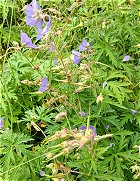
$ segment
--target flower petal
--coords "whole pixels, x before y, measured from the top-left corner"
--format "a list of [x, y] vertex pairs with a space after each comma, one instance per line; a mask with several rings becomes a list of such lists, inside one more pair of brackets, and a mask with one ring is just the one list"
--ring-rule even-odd
[[89, 44], [86, 40], [85, 37], [82, 41], [82, 45], [85, 46], [89, 46]]
[[35, 13], [33, 9], [30, 5], [26, 5], [25, 12], [26, 16], [30, 16], [31, 17], [35, 15]]
[[43, 20], [41, 18], [37, 20], [35, 24], [37, 28], [41, 28], [43, 23]]
[[50, 30], [51, 26], [51, 17], [50, 19], [46, 24], [46, 25], [43, 30], [41, 34], [43, 36]]
[[42, 37], [42, 33], [41, 35], [42, 31], [42, 28], [38, 28], [37, 31], [37, 40], [40, 40]]
[[85, 131], [87, 128], [87, 126], [82, 126], [78, 129], [80, 129]]
[[33, 9], [40, 10], [41, 10], [41, 8], [36, 0], [33, 0], [31, 4]]
[[78, 64], [81, 60], [81, 58], [80, 57], [75, 55], [74, 58], [74, 64]]
[[88, 47], [91, 45], [86, 41], [85, 37], [82, 41], [81, 45], [79, 47], [79, 51], [85, 51], [87, 48]]
[[54, 50], [54, 43], [52, 43], [50, 47], [50, 52], [53, 52]]
[[85, 51], [86, 49], [86, 47], [85, 46], [81, 44], [79, 47], [79, 51]]
[[41, 92], [45, 92], [48, 88], [48, 84], [49, 86], [48, 81], [46, 77], [43, 77], [42, 80], [42, 82], [39, 88], [40, 93]]
[[29, 26], [35, 26], [37, 21], [37, 20], [38, 19], [34, 18], [27, 16], [26, 19], [26, 24]]
[[0, 118], [0, 128], [1, 130], [4, 126], [4, 118]]
[[130, 60], [130, 56], [128, 55], [126, 55], [122, 61], [122, 62], [126, 62]]
[[72, 50], [72, 54], [77, 55], [75, 56], [80, 56], [80, 53], [78, 51], [74, 50]]
[[26, 33], [21, 32], [21, 40], [22, 44], [26, 46], [27, 47], [28, 47], [32, 48], [37, 49], [37, 46], [36, 45], [32, 43], [32, 41], [28, 36]]

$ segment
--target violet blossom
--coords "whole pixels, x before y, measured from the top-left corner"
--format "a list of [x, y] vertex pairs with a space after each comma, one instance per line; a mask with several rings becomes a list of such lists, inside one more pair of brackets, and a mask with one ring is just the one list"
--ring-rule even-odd
[[82, 111], [78, 113], [80, 114], [80, 115], [84, 117], [88, 115], [83, 111]]
[[110, 125], [106, 125], [106, 129], [107, 131], [110, 127]]
[[43, 23], [43, 16], [41, 8], [36, 0], [33, 0], [30, 5], [26, 5], [25, 11], [26, 17], [26, 24], [29, 26], [36, 26], [37, 28], [41, 28]]
[[42, 79], [42, 80], [41, 84], [39, 88], [39, 92], [45, 92], [48, 88], [49, 83], [48, 82], [47, 78], [44, 76]]
[[54, 50], [54, 43], [52, 43], [50, 47], [50, 52], [53, 52]]
[[0, 128], [1, 130], [4, 126], [4, 118], [0, 118]]
[[47, 35], [45, 34], [48, 33], [50, 30], [52, 25], [52, 21], [51, 17], [49, 17], [49, 21], [47, 22], [45, 27], [42, 29], [42, 27], [39, 27], [37, 31], [37, 40], [40, 40], [43, 36]]
[[128, 55], [127, 55], [123, 58], [122, 62], [126, 62], [130, 60], [130, 56]]
[[21, 41], [24, 46], [30, 48], [37, 49], [38, 47], [34, 44], [33, 44], [31, 39], [30, 39], [26, 33], [21, 32]]
[[40, 171], [40, 176], [45, 176], [45, 171], [41, 170]]
[[90, 46], [90, 44], [86, 41], [85, 37], [82, 41], [81, 45], [79, 47], [79, 51], [83, 51], [87, 50]]
[[72, 50], [72, 52], [74, 55], [74, 64], [78, 64], [81, 60], [81, 54], [77, 51], [76, 50]]

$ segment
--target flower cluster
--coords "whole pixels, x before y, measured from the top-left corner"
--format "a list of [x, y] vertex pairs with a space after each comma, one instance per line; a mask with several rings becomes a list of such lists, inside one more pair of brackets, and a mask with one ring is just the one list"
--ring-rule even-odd
[[[26, 24], [29, 26], [33, 27], [33, 26], [37, 28], [37, 40], [39, 40], [44, 36], [45, 36], [47, 32], [51, 29], [52, 23], [51, 17], [49, 15], [48, 17], [49, 21], [47, 22], [45, 22], [45, 15], [42, 12], [41, 8], [36, 0], [33, 0], [30, 5], [26, 5], [25, 11], [26, 17]], [[22, 32], [21, 33], [21, 41], [24, 46], [30, 48], [37, 49], [38, 47], [34, 44], [33, 44], [31, 39], [30, 39], [26, 33]], [[44, 22], [45, 23], [45, 27], [44, 24]], [[43, 27], [44, 26], [44, 29]]]

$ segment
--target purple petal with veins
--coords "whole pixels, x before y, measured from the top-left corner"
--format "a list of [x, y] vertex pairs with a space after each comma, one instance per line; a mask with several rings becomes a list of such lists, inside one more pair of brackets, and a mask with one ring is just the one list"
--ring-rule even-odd
[[30, 5], [26, 5], [25, 12], [26, 16], [32, 17], [34, 15], [34, 11], [32, 7]]
[[34, 18], [27, 16], [26, 19], [26, 24], [29, 26], [35, 26], [36, 22], [37, 22], [36, 18]]
[[31, 4], [33, 8], [33, 9], [40, 10], [41, 10], [41, 8], [36, 0], [33, 0]]

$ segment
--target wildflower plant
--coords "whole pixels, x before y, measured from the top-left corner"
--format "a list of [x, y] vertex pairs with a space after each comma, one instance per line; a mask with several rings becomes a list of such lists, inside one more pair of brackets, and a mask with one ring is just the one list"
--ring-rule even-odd
[[140, 125], [140, 83], [139, 30], [138, 22], [139, 18], [139, 1], [80, 1], [73, 2], [65, 1], [55, 1], [54, 5], [51, 1], [40, 1], [34, 0], [30, 3], [26, 1], [17, 2], [8, 0], [4, 3], [0, 1], [1, 19], [2, 23], [0, 40], [0, 58], [2, 59], [0, 67], [1, 76], [0, 83], [0, 147], [1, 151], [0, 155], [1, 159], [0, 178], [4, 180], [50, 180], [111, 180], [118, 181], [139, 179], [139, 151], [140, 135], [139, 131]]

